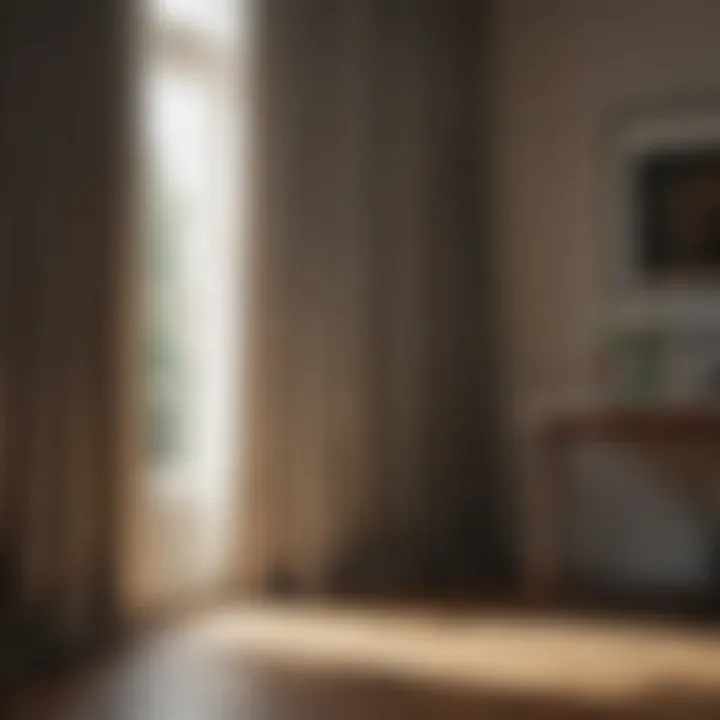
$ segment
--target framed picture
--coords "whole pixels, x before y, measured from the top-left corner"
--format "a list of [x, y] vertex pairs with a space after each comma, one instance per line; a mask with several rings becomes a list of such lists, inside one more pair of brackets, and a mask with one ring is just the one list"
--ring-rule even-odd
[[612, 204], [609, 208], [612, 281], [610, 289], [614, 306], [619, 313], [652, 315], [654, 319], [720, 324], [720, 103], [716, 109], [693, 113], [660, 111], [627, 119], [621, 126], [612, 152], [613, 170], [610, 179]]

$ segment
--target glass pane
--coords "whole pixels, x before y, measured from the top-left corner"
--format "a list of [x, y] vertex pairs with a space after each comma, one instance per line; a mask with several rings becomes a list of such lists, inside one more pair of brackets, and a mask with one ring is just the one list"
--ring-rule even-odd
[[151, 457], [158, 463], [172, 463], [176, 473], [178, 461], [191, 456], [196, 436], [190, 425], [198, 400], [197, 363], [198, 323], [202, 308], [201, 286], [198, 277], [202, 262], [202, 249], [207, 243], [212, 211], [211, 141], [213, 126], [212, 99], [205, 85], [191, 76], [159, 70], [148, 75], [147, 91], [149, 159], [150, 215], [148, 304], [150, 313], [146, 352], [149, 387], [149, 449]]

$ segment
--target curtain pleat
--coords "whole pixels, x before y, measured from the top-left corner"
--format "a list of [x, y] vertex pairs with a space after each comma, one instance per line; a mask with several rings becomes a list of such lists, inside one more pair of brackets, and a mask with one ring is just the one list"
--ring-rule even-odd
[[250, 461], [245, 481], [245, 521], [241, 550], [243, 583], [262, 591], [404, 591], [443, 586], [480, 586], [505, 572], [511, 551], [500, 529], [509, 523], [510, 497], [504, 475], [498, 341], [487, 221], [481, 213], [487, 152], [483, 153], [484, 93], [483, 3], [458, 0], [310, 0], [300, 3], [270, 0], [259, 8], [257, 111], [257, 226], [255, 236], [255, 331], [252, 337]]
[[119, 614], [120, 536], [124, 372], [121, 330], [125, 301], [124, 258], [127, 251], [127, 105], [126, 10], [120, 1], [75, 0], [33, 3], [9, 0], [3, 4], [0, 51], [0, 250], [2, 254], [0, 377], [2, 424], [2, 473], [0, 480], [0, 620], [4, 629], [49, 639], [81, 640], [107, 628]]

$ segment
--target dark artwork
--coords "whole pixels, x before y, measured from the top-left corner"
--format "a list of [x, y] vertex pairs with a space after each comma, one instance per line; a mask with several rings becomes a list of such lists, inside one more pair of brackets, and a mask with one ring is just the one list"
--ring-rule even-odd
[[654, 284], [679, 284], [698, 281], [720, 283], [720, 146], [689, 151], [662, 151], [645, 158], [639, 166], [637, 175], [640, 209], [640, 246], [641, 272], [644, 280]]

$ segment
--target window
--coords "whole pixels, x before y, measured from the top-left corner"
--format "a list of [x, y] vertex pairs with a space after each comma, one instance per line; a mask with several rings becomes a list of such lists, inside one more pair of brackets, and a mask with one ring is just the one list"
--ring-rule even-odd
[[239, 346], [242, 335], [241, 286], [243, 196], [243, 116], [241, 77], [240, 0], [146, 0], [147, 40], [142, 80], [142, 104], [146, 206], [145, 260], [146, 318], [143, 352], [146, 384], [146, 448], [149, 502], [157, 509], [155, 549], [161, 554], [158, 561], [166, 575], [173, 560], [180, 582], [202, 582], [219, 574], [230, 520], [227, 514], [234, 488], [240, 433], [238, 425], [240, 359]]

